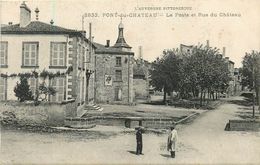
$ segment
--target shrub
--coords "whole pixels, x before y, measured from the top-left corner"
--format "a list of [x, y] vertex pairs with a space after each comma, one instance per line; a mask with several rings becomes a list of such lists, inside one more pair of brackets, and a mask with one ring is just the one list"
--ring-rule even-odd
[[17, 84], [14, 89], [15, 95], [21, 103], [22, 102], [23, 102], [27, 100], [33, 100], [33, 95], [29, 85], [26, 77], [20, 77], [20, 83], [17, 82]]

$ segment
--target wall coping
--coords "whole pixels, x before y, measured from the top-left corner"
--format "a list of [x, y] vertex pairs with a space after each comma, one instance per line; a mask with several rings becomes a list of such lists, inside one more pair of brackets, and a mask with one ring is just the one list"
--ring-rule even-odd
[[[0, 104], [11, 105], [15, 105], [13, 104], [18, 105], [32, 106], [36, 106], [34, 104], [34, 101], [30, 101], [20, 102], [17, 100], [8, 100], [4, 101], [0, 101]], [[43, 101], [39, 103], [41, 104], [37, 105], [38, 106], [54, 105], [66, 105], [66, 104], [75, 102], [75, 99], [70, 99], [72, 100], [67, 100], [60, 103], [51, 102], [45, 101], [47, 102]]]

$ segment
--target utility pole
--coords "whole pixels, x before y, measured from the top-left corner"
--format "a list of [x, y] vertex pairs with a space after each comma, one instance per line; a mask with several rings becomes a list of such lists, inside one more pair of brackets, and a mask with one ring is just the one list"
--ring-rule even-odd
[[253, 95], [252, 93], [253, 97], [253, 118], [255, 118], [255, 92], [256, 94], [255, 87], [255, 67], [254, 69], [255, 65], [255, 57], [256, 59], [255, 54], [253, 50], [252, 55], [252, 61], [253, 59], [252, 64], [252, 75], [253, 83], [252, 81], [253, 91]]

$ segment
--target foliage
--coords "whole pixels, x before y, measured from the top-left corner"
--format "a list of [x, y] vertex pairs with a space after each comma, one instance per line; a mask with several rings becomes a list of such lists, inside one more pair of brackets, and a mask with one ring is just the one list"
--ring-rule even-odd
[[53, 97], [56, 93], [56, 91], [53, 87], [49, 86], [46, 86], [45, 82], [44, 82], [39, 85], [39, 89], [37, 91], [37, 101], [40, 95], [44, 95], [44, 98], [41, 98], [42, 101], [46, 101], [47, 100], [47, 96], [49, 95], [53, 95]]
[[14, 89], [15, 95], [21, 103], [22, 102], [23, 102], [27, 100], [33, 100], [33, 95], [31, 90], [30, 89], [30, 85], [29, 87], [28, 83], [26, 75], [25, 77], [20, 77], [20, 82], [18, 83], [17, 84]]
[[31, 71], [33, 72], [20, 73], [16, 74], [17, 73], [13, 73], [9, 75], [2, 73], [1, 72], [0, 76], [5, 78], [12, 77], [24, 77], [28, 78], [32, 77], [36, 78], [40, 77], [44, 79], [44, 80], [48, 77], [49, 79], [53, 79], [54, 77], [58, 77], [64, 75], [69, 74], [73, 71], [73, 67], [71, 66], [69, 66], [66, 71], [67, 72], [62, 72], [62, 73], [59, 71], [55, 72], [57, 73], [50, 72], [44, 69], [43, 71], [39, 72], [38, 72], [35, 70]]
[[193, 97], [198, 97], [199, 93], [201, 94], [201, 102], [203, 93], [205, 96], [205, 92], [212, 93], [223, 92], [227, 90], [228, 84], [230, 80], [230, 74], [228, 69], [228, 65], [219, 53], [217, 48], [213, 48], [206, 46], [198, 45], [200, 46], [194, 46], [190, 54], [183, 54], [177, 49], [167, 50], [163, 51], [163, 55], [155, 60], [152, 64], [152, 68], [150, 71], [151, 79], [151, 83], [155, 88], [157, 90], [162, 91], [162, 90], [166, 93], [171, 93], [174, 91], [178, 92], [180, 98], [185, 99], [191, 97], [191, 93]]
[[260, 95], [259, 91], [260, 85], [260, 52], [254, 51], [251, 52], [253, 53], [246, 53], [243, 59], [243, 63], [242, 61], [243, 66], [240, 71], [241, 71], [243, 77], [242, 81], [242, 85], [247, 87], [251, 90], [254, 90], [256, 93], [256, 99], [259, 105], [260, 99]]

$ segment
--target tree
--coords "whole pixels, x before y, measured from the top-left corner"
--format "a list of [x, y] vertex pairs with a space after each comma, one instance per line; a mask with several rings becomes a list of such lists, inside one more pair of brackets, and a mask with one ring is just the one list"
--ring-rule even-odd
[[178, 90], [179, 73], [180, 60], [178, 54], [178, 50], [171, 49], [173, 50], [164, 50], [162, 55], [160, 59], [159, 56], [152, 64], [152, 69], [150, 70], [151, 78], [151, 83], [155, 88], [155, 90], [164, 91], [164, 96], [163, 100], [165, 103], [166, 99], [166, 94], [171, 92], [172, 94], [173, 90]]
[[246, 53], [244, 57], [242, 62], [243, 66], [241, 70], [243, 78], [242, 80], [242, 84], [243, 86], [247, 86], [250, 90], [254, 90], [256, 93], [256, 98], [258, 105], [260, 102], [260, 52], [254, 51], [250, 52], [252, 53]]
[[23, 102], [27, 100], [33, 100], [33, 95], [31, 89], [30, 91], [30, 86], [28, 84], [27, 78], [22, 76], [21, 78], [20, 76], [20, 83], [17, 82], [17, 84], [14, 89], [15, 95], [21, 103], [22, 102]]
[[207, 92], [209, 96], [215, 93], [226, 91], [228, 84], [230, 80], [230, 73], [228, 69], [228, 65], [219, 53], [217, 48], [212, 48], [207, 46], [199, 45], [193, 47], [192, 51], [188, 54], [182, 54], [176, 49], [167, 50], [163, 51], [163, 54], [160, 59], [159, 56], [152, 64], [152, 70], [150, 71], [151, 77], [151, 83], [155, 88], [157, 90], [164, 90], [164, 102], [166, 98], [166, 93], [171, 93], [174, 91], [178, 92], [180, 99], [186, 99], [192, 96], [197, 98], [200, 93], [200, 105], [202, 106], [204, 100], [205, 103], [205, 96]]

